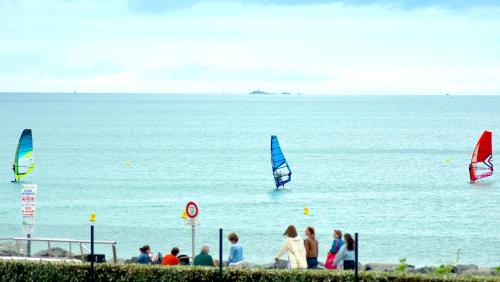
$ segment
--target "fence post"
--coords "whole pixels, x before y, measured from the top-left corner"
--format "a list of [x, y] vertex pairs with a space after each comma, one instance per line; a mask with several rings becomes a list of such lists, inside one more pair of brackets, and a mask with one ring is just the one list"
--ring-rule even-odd
[[117, 263], [116, 247], [116, 246], [114, 243], [112, 246], [113, 259], [113, 263], [117, 264], [115, 263]]
[[223, 229], [219, 229], [219, 280], [222, 281], [223, 275]]
[[194, 265], [195, 252], [195, 224], [194, 219], [191, 223], [192, 231], [192, 257], [193, 263]]
[[94, 281], [94, 259], [95, 261], [94, 252], [94, 226], [93, 224], [89, 227], [91, 227], [90, 233], [91, 231], [90, 238], [90, 249], [91, 247], [90, 254], [90, 260], [91, 264], [90, 273], [90, 281]]
[[31, 234], [28, 233], [27, 236], [28, 241], [27, 242], [27, 257], [31, 257]]
[[82, 262], [85, 262], [84, 254], [83, 251], [82, 242], [79, 242], [80, 251], [81, 259]]
[[358, 241], [359, 243], [358, 233], [355, 233], [355, 282], [357, 282], [359, 281], [358, 270], [359, 263], [358, 258]]

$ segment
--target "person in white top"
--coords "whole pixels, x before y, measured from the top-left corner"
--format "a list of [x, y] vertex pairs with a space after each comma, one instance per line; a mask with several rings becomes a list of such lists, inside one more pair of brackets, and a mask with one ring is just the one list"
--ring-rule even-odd
[[291, 269], [297, 269], [295, 268], [303, 269], [307, 268], [306, 253], [302, 238], [298, 234], [294, 225], [290, 225], [285, 231], [283, 235], [286, 236], [285, 241], [281, 250], [275, 258], [276, 261], [287, 252], [288, 252], [288, 256], [289, 264]]

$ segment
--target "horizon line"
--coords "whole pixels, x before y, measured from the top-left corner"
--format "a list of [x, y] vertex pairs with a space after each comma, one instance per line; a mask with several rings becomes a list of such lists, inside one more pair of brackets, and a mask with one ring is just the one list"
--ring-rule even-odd
[[485, 93], [474, 94], [466, 93], [468, 94], [460, 93], [455, 94], [451, 93], [436, 94], [434, 93], [410, 94], [385, 94], [381, 93], [375, 94], [367, 94], [355, 93], [349, 94], [333, 93], [329, 94], [323, 93], [309, 93], [305, 94], [300, 92], [288, 94], [276, 93], [270, 92], [266, 94], [235, 93], [227, 93], [223, 92], [217, 93], [213, 92], [205, 93], [200, 92], [196, 93], [186, 92], [182, 93], [168, 92], [77, 92], [53, 91], [55, 92], [47, 91], [36, 92], [30, 91], [0, 91], [0, 95], [11, 94], [48, 94], [71, 95], [97, 95], [101, 94], [122, 95], [228, 95], [241, 96], [245, 95], [258, 96], [404, 96], [474, 96], [500, 96], [500, 93], [485, 94]]

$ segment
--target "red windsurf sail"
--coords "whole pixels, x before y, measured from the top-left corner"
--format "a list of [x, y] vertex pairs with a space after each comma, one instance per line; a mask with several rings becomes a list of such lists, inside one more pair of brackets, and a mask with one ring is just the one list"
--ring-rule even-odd
[[473, 182], [480, 179], [491, 176], [493, 174], [492, 153], [492, 133], [489, 131], [484, 131], [482, 135], [478, 141], [472, 155], [471, 162], [469, 167], [470, 179]]

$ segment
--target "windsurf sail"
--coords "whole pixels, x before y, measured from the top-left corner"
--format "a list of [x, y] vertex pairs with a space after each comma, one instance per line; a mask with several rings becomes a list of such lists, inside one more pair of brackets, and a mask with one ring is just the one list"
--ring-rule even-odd
[[20, 180], [22, 178], [26, 176], [34, 169], [35, 165], [33, 159], [33, 150], [32, 133], [31, 129], [24, 129], [19, 140], [18, 146], [16, 151], [14, 163], [13, 168], [15, 175], [16, 180]]
[[277, 136], [272, 135], [271, 138], [271, 156], [272, 170], [275, 181], [276, 188], [283, 187], [287, 183], [291, 181], [291, 177], [292, 173], [281, 149], [279, 143]]
[[473, 182], [479, 179], [485, 178], [490, 176], [493, 174], [492, 151], [492, 133], [489, 131], [484, 131], [477, 143], [472, 155], [471, 161], [469, 166], [470, 180]]

